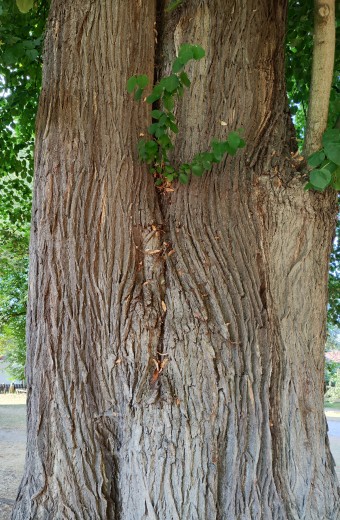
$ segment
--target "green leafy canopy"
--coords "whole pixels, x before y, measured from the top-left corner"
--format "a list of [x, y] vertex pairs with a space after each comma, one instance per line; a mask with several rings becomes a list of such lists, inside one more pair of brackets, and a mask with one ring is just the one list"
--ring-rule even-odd
[[0, 354], [6, 356], [12, 376], [17, 379], [24, 379], [24, 366], [26, 354], [25, 335], [27, 284], [29, 227], [31, 208], [33, 168], [34, 127], [41, 82], [41, 59], [44, 28], [49, 6], [46, 0], [36, 1], [33, 9], [31, 9], [33, 2], [8, 0], [1, 0], [0, 5], [0, 167], [0, 332]]

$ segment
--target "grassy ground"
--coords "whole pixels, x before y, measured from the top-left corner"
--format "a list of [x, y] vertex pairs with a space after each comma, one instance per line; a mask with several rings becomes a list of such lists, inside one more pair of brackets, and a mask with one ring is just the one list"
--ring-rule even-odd
[[325, 401], [325, 410], [334, 409], [340, 411], [340, 401], [334, 402], [329, 401]]

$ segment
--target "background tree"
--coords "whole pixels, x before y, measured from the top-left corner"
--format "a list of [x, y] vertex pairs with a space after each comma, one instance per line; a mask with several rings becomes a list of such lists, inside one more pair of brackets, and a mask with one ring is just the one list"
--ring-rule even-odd
[[31, 216], [33, 162], [34, 123], [41, 83], [41, 56], [42, 34], [48, 9], [47, 2], [38, 2], [35, 9], [24, 16], [20, 13], [15, 3], [10, 0], [2, 0], [0, 8], [0, 112], [1, 116], [0, 135], [0, 225], [1, 229], [0, 244], [0, 353], [6, 356], [12, 378], [24, 379], [24, 369], [26, 354], [25, 330], [26, 318], [27, 282], [29, 227]]
[[10, 374], [14, 379], [21, 380], [25, 380], [24, 370], [26, 355], [25, 329], [27, 305], [26, 306], [27, 294], [27, 283], [28, 259], [27, 255], [29, 231], [27, 225], [15, 230], [14, 226], [8, 227], [8, 221], [0, 239], [0, 351], [0, 355], [5, 355], [8, 366], [8, 370]]
[[[226, 518], [307, 519], [338, 518], [339, 508], [336, 478], [328, 447], [323, 409], [323, 379], [327, 266], [337, 210], [334, 193], [303, 192], [304, 178], [291, 158], [293, 134], [285, 96], [283, 47], [287, 3], [267, 0], [246, 3], [189, 1], [168, 14], [151, 0], [142, 3], [73, 1], [53, 1], [47, 33], [43, 88], [38, 116], [28, 339], [29, 430], [26, 468], [13, 518]], [[159, 192], [136, 154], [137, 139], [151, 121], [149, 106], [133, 104], [126, 91], [126, 79], [135, 73], [168, 74], [180, 42], [201, 43], [208, 56], [192, 70], [192, 95], [181, 100], [177, 113], [180, 130], [173, 161], [187, 161], [213, 137], [224, 139], [226, 129], [218, 123], [225, 120], [228, 131], [243, 126], [247, 141], [246, 151], [224, 161], [201, 179], [192, 179], [188, 186], [176, 186], [173, 193]], [[158, 45], [154, 39], [154, 23], [158, 30]]]

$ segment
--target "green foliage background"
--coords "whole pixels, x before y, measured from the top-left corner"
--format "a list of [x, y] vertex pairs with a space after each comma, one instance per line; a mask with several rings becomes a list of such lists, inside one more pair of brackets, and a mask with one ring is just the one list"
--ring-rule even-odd
[[41, 70], [43, 33], [49, 6], [47, 1], [36, 2], [35, 7], [25, 15], [19, 12], [14, 0], [0, 0], [0, 189], [0, 356], [5, 355], [10, 367], [12, 378], [20, 380], [24, 379], [24, 367], [26, 354], [25, 333], [27, 288], [29, 231], [32, 191], [34, 132], [35, 117], [41, 85]]
[[[25, 320], [27, 289], [28, 249], [33, 167], [34, 123], [41, 83], [41, 70], [43, 34], [49, 7], [48, 0], [38, 0], [27, 14], [22, 14], [18, 9], [14, 0], [0, 0], [0, 194], [0, 355], [5, 354], [10, 363], [13, 377], [22, 380], [25, 355]], [[287, 62], [287, 73], [286, 78], [288, 97], [297, 135], [298, 145], [302, 148], [307, 115], [313, 44], [313, 4], [310, 0], [296, 1], [290, 0], [286, 50]], [[339, 327], [340, 315], [339, 281], [340, 277], [340, 235], [338, 230], [330, 266], [329, 297], [329, 323]], [[330, 102], [329, 129], [340, 124], [340, 40], [338, 23], [337, 32], [337, 46], [334, 78]], [[169, 12], [186, 3], [176, 0], [169, 3]], [[338, 19], [340, 6], [338, 2]]]

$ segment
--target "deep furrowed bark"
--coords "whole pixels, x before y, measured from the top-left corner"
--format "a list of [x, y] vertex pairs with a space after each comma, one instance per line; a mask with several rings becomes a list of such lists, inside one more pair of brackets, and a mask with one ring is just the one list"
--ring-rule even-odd
[[[183, 42], [200, 43], [207, 51], [206, 59], [191, 66], [192, 90], [178, 105], [179, 132], [174, 162], [188, 160], [214, 137], [223, 138], [229, 130], [245, 127], [247, 149], [188, 186], [177, 186], [173, 194], [156, 193], [151, 177], [136, 159], [136, 140], [148, 125], [148, 108], [129, 99], [125, 91], [126, 79], [135, 72], [153, 75], [154, 23], [156, 16], [154, 2], [105, 2], [53, 2], [47, 41], [44, 85], [38, 122], [37, 153], [30, 292], [28, 381], [30, 412], [26, 469], [12, 519], [227, 520], [337, 520], [339, 516], [336, 479], [327, 443], [322, 404], [323, 350], [327, 262], [336, 210], [331, 196], [303, 192], [300, 178], [293, 179], [289, 147], [290, 137], [283, 79], [284, 71], [283, 48], [286, 6], [284, 1], [189, 1], [175, 13], [164, 15], [163, 6], [159, 6], [159, 41], [157, 63], [167, 73], [177, 48]], [[165, 358], [169, 361], [160, 375], [155, 370]]]

